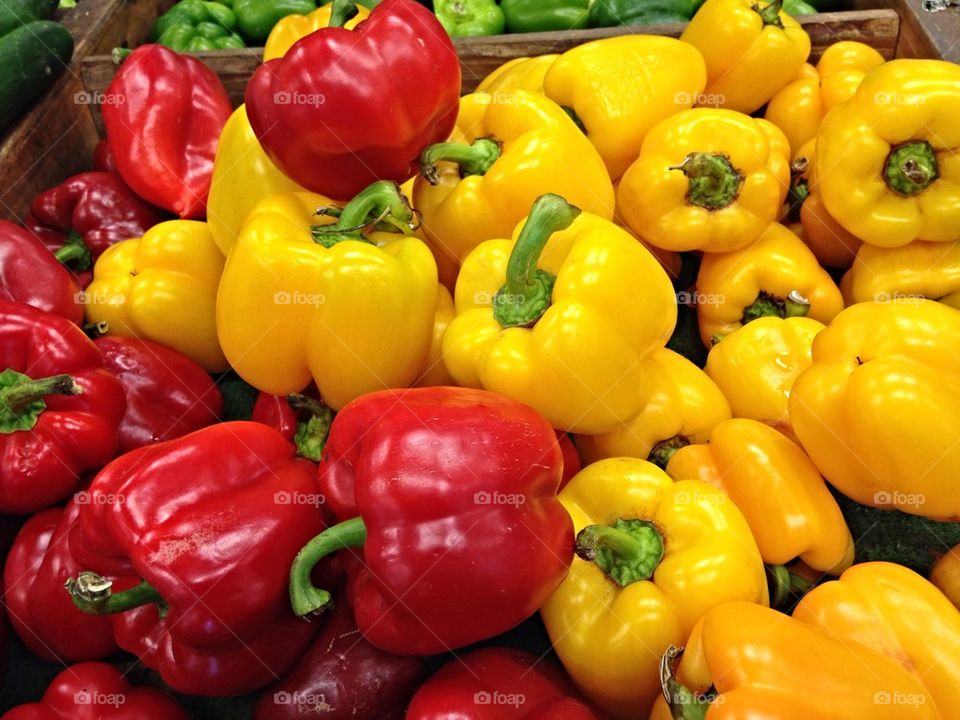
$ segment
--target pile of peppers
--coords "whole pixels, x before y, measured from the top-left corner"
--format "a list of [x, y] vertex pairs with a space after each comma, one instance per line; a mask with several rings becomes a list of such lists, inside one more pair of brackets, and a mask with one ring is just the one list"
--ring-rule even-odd
[[[475, 1], [336, 3], [182, 0], [156, 22], [153, 43], [122, 53], [102, 108], [106, 134], [89, 168], [37, 196], [19, 223], [0, 221], [0, 552], [3, 561], [0, 660], [44, 680], [35, 687], [0, 686], [0, 720], [214, 718], [376, 720], [934, 719], [955, 718], [960, 699], [960, 206], [957, 162], [960, 66], [938, 60], [887, 59], [861, 42], [835, 42], [811, 65], [809, 39], [789, 3], [722, 0], [683, 3]], [[451, 36], [690, 19], [679, 39], [638, 32], [581, 44], [563, 53], [511, 60], [461, 98], [461, 69]], [[264, 56], [236, 108], [217, 74], [188, 51], [237, 48], [263, 44]]]

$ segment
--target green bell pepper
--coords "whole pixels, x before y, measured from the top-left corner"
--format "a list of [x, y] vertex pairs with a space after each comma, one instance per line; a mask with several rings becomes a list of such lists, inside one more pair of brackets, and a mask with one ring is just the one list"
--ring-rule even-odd
[[251, 43], [263, 44], [275, 24], [284, 17], [295, 14], [306, 15], [318, 8], [315, 0], [234, 0], [234, 7], [240, 32]]
[[186, 52], [246, 47], [243, 41], [236, 33], [237, 19], [232, 9], [223, 3], [203, 0], [181, 0], [166, 13], [156, 20], [151, 30], [151, 39], [178, 52]]
[[559, 30], [580, 29], [588, 27], [589, 13], [589, 0], [502, 0], [501, 7], [505, 17], [507, 31], [513, 33], [521, 33]]
[[496, 4], [495, 0], [434, 0], [434, 11], [438, 19], [450, 36], [455, 37], [494, 35], [503, 33], [505, 25], [504, 11]]
[[783, 5], [783, 10], [788, 14], [794, 17], [799, 16], [816, 14], [820, 11], [809, 3], [804, 0], [784, 0]]
[[590, 7], [589, 18], [591, 27], [602, 27], [644, 25], [667, 22], [687, 21], [692, 17], [695, 9], [694, 4], [691, 0], [594, 0]]

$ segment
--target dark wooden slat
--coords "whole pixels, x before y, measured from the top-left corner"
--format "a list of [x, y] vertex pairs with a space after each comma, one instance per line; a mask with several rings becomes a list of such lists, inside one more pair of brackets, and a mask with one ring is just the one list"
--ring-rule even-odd
[[960, 8], [951, 7], [939, 12], [931, 13], [923, 9], [923, 0], [852, 0], [852, 5], [857, 8], [880, 7], [889, 8], [899, 13], [901, 20], [901, 29], [896, 53], [897, 57], [940, 58], [953, 62], [960, 62]]

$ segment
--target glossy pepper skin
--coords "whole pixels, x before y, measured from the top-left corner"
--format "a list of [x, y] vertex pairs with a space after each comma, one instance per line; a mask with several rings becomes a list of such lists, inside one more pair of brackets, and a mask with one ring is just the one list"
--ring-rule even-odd
[[14, 514], [36, 512], [66, 497], [77, 488], [82, 473], [100, 467], [112, 458], [117, 448], [117, 432], [126, 405], [120, 383], [105, 369], [101, 354], [78, 326], [66, 319], [19, 303], [0, 301], [0, 464], [5, 469], [0, 484], [0, 512]]
[[530, 405], [546, 416], [557, 429], [586, 434], [607, 432], [630, 420], [642, 409], [645, 381], [641, 360], [666, 344], [676, 322], [676, 300], [668, 277], [654, 257], [627, 232], [600, 217], [581, 212], [556, 195], [544, 195], [535, 202], [529, 217], [512, 240], [490, 240], [479, 245], [467, 258], [458, 278], [454, 299], [457, 312], [444, 337], [444, 360], [453, 378], [462, 386], [486, 388]]
[[940, 557], [934, 565], [930, 574], [930, 581], [960, 610], [960, 545], [954, 547]]
[[559, 56], [558, 54], [547, 54], [538, 56], [516, 58], [505, 63], [494, 70], [479, 83], [476, 89], [476, 93], [485, 93], [494, 95], [500, 92], [508, 92], [516, 90], [526, 90], [530, 92], [543, 93], [543, 84], [546, 73]]
[[702, 340], [707, 347], [759, 317], [785, 317], [805, 316], [827, 324], [845, 307], [842, 294], [830, 276], [819, 264], [814, 254], [797, 236], [782, 225], [773, 222], [756, 242], [738, 251], [721, 254], [706, 254], [697, 277], [697, 290], [702, 301], [698, 305], [698, 323]]
[[699, 50], [705, 60], [708, 78], [704, 93], [712, 105], [749, 114], [759, 109], [794, 78], [809, 56], [811, 46], [809, 37], [795, 19], [782, 10], [780, 0], [762, 4], [751, 0], [706, 0], [681, 35], [681, 39]]
[[[110, 615], [116, 644], [139, 657], [146, 666], [158, 671], [169, 686], [184, 693], [208, 696], [228, 696], [256, 690], [286, 671], [310, 644], [315, 630], [292, 614], [287, 597], [287, 568], [302, 543], [325, 527], [315, 491], [315, 465], [295, 457], [292, 445], [273, 429], [259, 423], [231, 422], [210, 426], [184, 437], [132, 451], [118, 458], [97, 475], [89, 489], [90, 501], [81, 507], [77, 525], [70, 539], [72, 554], [84, 570], [110, 577], [145, 582], [129, 592], [114, 593], [81, 573], [69, 587], [75, 603], [86, 612]], [[166, 606], [166, 615], [158, 614], [158, 601]]]
[[158, 689], [149, 687], [134, 687], [113, 665], [97, 662], [86, 662], [69, 667], [56, 676], [40, 701], [18, 706], [3, 715], [1, 720], [124, 720], [135, 718], [139, 720], [189, 720], [189, 716], [178, 703]]
[[[327, 27], [305, 37], [281, 58], [269, 61], [256, 70], [247, 87], [245, 97], [250, 123], [267, 154], [285, 174], [310, 190], [338, 199], [350, 199], [374, 181], [387, 179], [402, 182], [415, 174], [420, 151], [432, 143], [446, 140], [456, 121], [460, 88], [460, 66], [450, 38], [432, 13], [412, 0], [385, 0], [352, 32], [339, 27]], [[315, 69], [336, 65], [337, 73], [316, 73]]]
[[519, 221], [526, 217], [536, 197], [546, 193], [556, 193], [583, 210], [611, 221], [614, 215], [614, 190], [600, 155], [561, 108], [543, 95], [517, 90], [491, 95], [476, 93], [462, 97], [453, 142], [430, 146], [421, 158], [422, 174], [415, 181], [412, 202], [423, 214], [423, 229], [430, 244], [460, 264], [479, 243], [492, 238], [509, 237]]
[[660, 657], [668, 645], [682, 643], [701, 616], [716, 605], [733, 600], [767, 603], [767, 589], [762, 560], [743, 516], [721, 491], [694, 479], [675, 482], [652, 463], [633, 458], [612, 458], [586, 466], [562, 491], [559, 499], [574, 520], [578, 555], [563, 582], [540, 611], [553, 645], [571, 678], [589, 699], [616, 718], [645, 717], [660, 691], [657, 679]]
[[591, 27], [603, 27], [643, 25], [672, 22], [685, 22], [691, 18], [696, 8], [697, 3], [686, 0], [659, 0], [655, 2], [638, 3], [633, 0], [597, 0], [590, 4], [589, 23]]
[[26, 304], [43, 311], [59, 315], [77, 324], [83, 323], [83, 305], [77, 298], [79, 288], [72, 275], [65, 268], [32, 233], [9, 221], [0, 220], [0, 299]]
[[286, 16], [293, 15], [306, 15], [317, 9], [316, 0], [271, 0], [267, 3], [263, 0], [234, 0], [233, 7], [240, 33], [253, 44], [259, 45], [264, 42], [275, 25]]
[[236, 32], [237, 18], [232, 8], [218, 2], [209, 2], [205, 0], [180, 0], [164, 14], [160, 16], [151, 28], [150, 39], [177, 52], [193, 52], [246, 47], [243, 40]]
[[505, 26], [505, 19], [504, 12], [495, 0], [435, 0], [433, 4], [435, 13], [441, 24], [451, 37], [461, 37], [495, 35], [503, 33]]
[[107, 322], [111, 334], [145, 339], [165, 345], [185, 355], [209, 372], [221, 372], [229, 366], [218, 343], [215, 322], [215, 304], [218, 285], [224, 265], [224, 259], [214, 242], [205, 222], [176, 220], [156, 225], [141, 237], [128, 240], [111, 247], [95, 264], [94, 277], [85, 294], [87, 319], [91, 322]]
[[[264, 44], [264, 51], [263, 58], [264, 62], [281, 57], [298, 41], [304, 37], [316, 31], [329, 26], [333, 3], [329, 2], [306, 14], [289, 14], [279, 20], [273, 27]], [[357, 14], [347, 21], [344, 25], [344, 29], [351, 30], [370, 15], [370, 11], [361, 4], [356, 5]]]
[[142, 198], [183, 218], [202, 219], [205, 215], [215, 151], [220, 133], [232, 111], [231, 103], [221, 82], [215, 73], [195, 57], [180, 54], [161, 45], [150, 44], [138, 47], [120, 66], [105, 94], [115, 100], [103, 105], [103, 120], [118, 170], [124, 181]]
[[592, 41], [576, 47], [563, 54], [551, 65], [544, 79], [544, 93], [561, 107], [570, 109], [604, 160], [611, 177], [616, 183], [636, 157], [649, 130], [662, 120], [693, 105], [706, 84], [706, 69], [701, 55], [694, 47], [672, 38], [643, 35], [633, 35]]
[[664, 249], [677, 251], [700, 250], [710, 253], [729, 252], [746, 246], [757, 240], [779, 215], [789, 186], [789, 146], [783, 134], [770, 123], [729, 110], [698, 108], [679, 112], [651, 129], [618, 186], [618, 209], [629, 227], [647, 242]]
[[798, 376], [790, 393], [790, 423], [806, 450], [828, 481], [847, 496], [863, 504], [946, 520], [960, 517], [960, 449], [952, 438], [951, 420], [960, 410], [960, 381], [957, 377], [955, 350], [960, 339], [960, 311], [932, 301], [919, 299], [906, 303], [860, 303], [845, 310], [813, 341], [812, 366]]
[[[340, 523], [304, 547], [291, 569], [291, 602], [300, 616], [325, 608], [330, 594], [311, 585], [310, 571], [320, 556], [347, 547], [348, 597], [365, 640], [386, 651], [406, 655], [426, 655], [455, 649], [506, 631], [535, 613], [563, 578], [572, 557], [573, 535], [569, 517], [555, 497], [562, 477], [562, 454], [552, 427], [531, 408], [493, 393], [463, 388], [426, 388], [372, 393], [353, 402], [336, 416], [320, 463], [319, 485], [328, 509]], [[451, 471], [450, 458], [457, 458], [457, 469]]]
[[516, 720], [548, 717], [552, 720], [601, 720], [601, 716], [582, 699], [562, 672], [550, 662], [521, 650], [492, 647], [474, 651], [446, 664], [419, 689], [410, 704], [405, 717], [409, 720], [443, 720], [461, 715], [468, 707], [470, 720]]
[[581, 29], [589, 26], [588, 0], [502, 0], [501, 7], [505, 18], [507, 31], [511, 33], [525, 33]]
[[841, 281], [841, 289], [848, 304], [873, 301], [880, 302], [909, 302], [921, 298], [929, 298], [960, 310], [960, 242], [948, 243], [933, 243], [921, 241], [915, 241], [907, 245], [896, 248], [885, 248], [864, 244], [858, 251], [853, 264]]
[[815, 183], [828, 211], [843, 227], [868, 244], [884, 247], [899, 247], [918, 239], [934, 242], [951, 242], [960, 239], [960, 192], [955, 181], [953, 128], [960, 108], [960, 67], [943, 61], [903, 59], [888, 62], [868, 74], [850, 100], [835, 107], [823, 121], [816, 140]]
[[416, 387], [449, 386], [455, 384], [447, 369], [443, 359], [443, 340], [448, 326], [455, 316], [455, 309], [452, 296], [445, 286], [438, 285], [432, 338], [429, 351], [421, 374], [415, 383]]

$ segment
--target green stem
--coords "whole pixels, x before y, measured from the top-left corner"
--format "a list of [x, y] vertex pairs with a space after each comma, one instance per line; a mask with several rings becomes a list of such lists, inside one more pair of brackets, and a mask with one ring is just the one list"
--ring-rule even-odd
[[[366, 241], [363, 233], [369, 228], [384, 222], [390, 223], [395, 229], [407, 232], [412, 230], [416, 215], [396, 183], [389, 181], [377, 181], [366, 188], [350, 201], [339, 213], [338, 220], [335, 224], [311, 228], [314, 241], [328, 248], [344, 240]], [[322, 208], [317, 214], [334, 214]]]
[[92, 258], [89, 250], [83, 240], [82, 236], [73, 229], [67, 235], [63, 246], [53, 253], [60, 263], [78, 272], [88, 270], [92, 265]]
[[665, 469], [670, 460], [677, 451], [682, 448], [690, 445], [690, 440], [684, 436], [678, 434], [668, 439], [656, 443], [653, 447], [648, 457], [648, 461], [656, 465], [662, 469]]
[[361, 517], [357, 517], [340, 523], [326, 530], [313, 538], [299, 551], [291, 566], [289, 589], [291, 604], [295, 613], [299, 616], [303, 616], [324, 611], [332, 602], [330, 593], [313, 585], [311, 578], [312, 571], [318, 562], [328, 555], [342, 549], [362, 546], [366, 539], [366, 528]]
[[432, 185], [437, 185], [440, 181], [439, 171], [437, 167], [438, 162], [453, 162], [459, 165], [461, 177], [473, 175], [485, 175], [501, 156], [501, 144], [493, 138], [479, 138], [469, 145], [450, 142], [434, 144], [426, 148], [421, 155], [420, 160], [421, 175]]
[[793, 290], [784, 298], [772, 295], [764, 291], [760, 292], [756, 300], [750, 305], [745, 308], [741, 321], [743, 325], [762, 317], [774, 317], [785, 318], [806, 316], [810, 308], [810, 302], [799, 291]]
[[791, 572], [783, 565], [772, 565], [766, 564], [766, 568], [770, 587], [770, 606], [775, 609], [784, 610], [788, 608], [796, 602], [814, 586], [813, 582], [801, 576]]
[[332, 5], [330, 19], [328, 23], [328, 27], [338, 27], [342, 28], [348, 21], [356, 16], [358, 11], [355, 3], [348, 0], [334, 0]]
[[728, 156], [720, 153], [694, 152], [687, 155], [682, 164], [668, 168], [682, 171], [689, 180], [687, 199], [692, 204], [712, 211], [722, 209], [730, 205], [738, 196], [744, 178], [732, 165]]
[[82, 328], [85, 334], [92, 339], [96, 339], [105, 336], [109, 331], [109, 325], [107, 321], [103, 320], [97, 322], [84, 324]]
[[620, 586], [625, 587], [636, 582], [646, 580], [652, 577], [664, 554], [663, 536], [653, 523], [643, 520], [618, 519], [611, 525], [591, 524], [579, 532], [576, 539], [576, 553], [581, 559], [593, 562]]
[[287, 396], [288, 402], [293, 409], [299, 411], [304, 411], [310, 415], [307, 420], [298, 422], [294, 440], [299, 455], [314, 461], [319, 462], [330, 428], [333, 418], [333, 411], [327, 406], [319, 401], [300, 394], [292, 394]]
[[662, 693], [670, 709], [671, 717], [675, 720], [705, 720], [711, 702], [716, 696], [716, 691], [712, 688], [706, 693], [696, 694], [678, 681], [676, 677], [676, 665], [685, 650], [670, 644], [665, 651], [660, 662], [660, 680]]
[[36, 424], [40, 415], [46, 408], [44, 398], [50, 395], [78, 395], [84, 391], [70, 375], [64, 374], [33, 380], [28, 376], [8, 368], [0, 373], [0, 433], [7, 434], [23, 430], [31, 430]]
[[884, 175], [887, 186], [897, 194], [907, 197], [919, 194], [939, 178], [939, 169], [935, 151], [927, 141], [917, 141], [903, 144], [893, 149], [888, 156], [884, 170]]
[[584, 135], [588, 135], [586, 127], [582, 120], [573, 108], [566, 106], [561, 106], [562, 109]]
[[112, 590], [113, 583], [95, 572], [83, 571], [75, 578], [69, 578], [64, 585], [70, 594], [74, 605], [80, 610], [88, 614], [103, 615], [120, 613], [150, 604], [157, 604], [164, 611], [166, 604], [158, 591], [145, 581], [127, 590], [114, 594]]
[[113, 63], [116, 65], [122, 64], [130, 54], [134, 51], [128, 48], [114, 47], [111, 54]]
[[556, 194], [546, 194], [537, 198], [511, 253], [506, 270], [506, 282], [493, 299], [493, 316], [504, 328], [533, 325], [549, 307], [555, 278], [552, 274], [537, 267], [541, 253], [552, 234], [565, 229], [580, 215], [581, 210]]
[[775, 0], [764, 6], [760, 6], [759, 3], [754, 5], [752, 9], [759, 14], [765, 27], [771, 25], [776, 27], [783, 28], [783, 24], [780, 15], [783, 5], [783, 0]]

